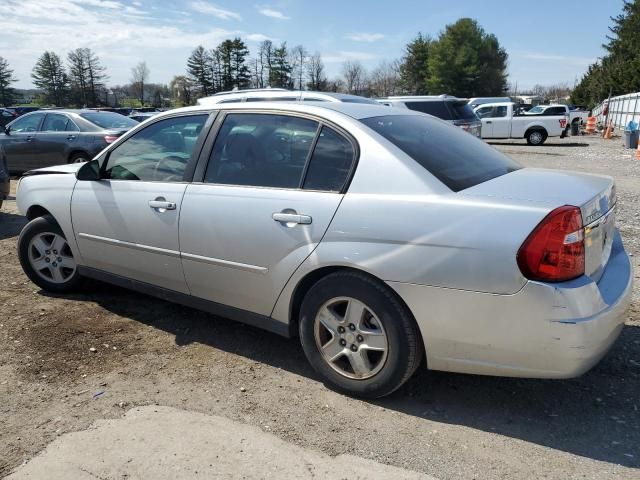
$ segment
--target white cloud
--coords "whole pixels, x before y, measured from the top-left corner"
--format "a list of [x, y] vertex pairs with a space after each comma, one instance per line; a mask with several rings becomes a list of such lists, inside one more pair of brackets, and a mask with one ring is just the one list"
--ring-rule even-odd
[[345, 38], [351, 40], [359, 42], [373, 42], [381, 40], [385, 38], [385, 35], [380, 33], [353, 33], [345, 36]]
[[221, 19], [226, 20], [233, 19], [237, 20], [241, 20], [241, 16], [237, 13], [229, 10], [224, 9], [216, 5], [202, 0], [191, 2], [190, 7], [196, 12], [214, 16]]
[[259, 13], [265, 16], [282, 20], [289, 20], [291, 17], [285, 15], [281, 12], [268, 7], [262, 7], [258, 9]]
[[583, 57], [549, 54], [542, 52], [519, 52], [510, 52], [510, 57], [516, 57], [524, 59], [541, 61], [562, 62], [562, 63], [580, 66], [587, 65], [595, 62], [598, 59], [591, 57]]
[[254, 33], [252, 34], [248, 34], [243, 37], [249, 41], [260, 42], [267, 40], [272, 40], [270, 41], [275, 42], [278, 40], [271, 37], [258, 33]]
[[377, 55], [372, 53], [359, 51], [340, 51], [336, 53], [322, 54], [322, 58], [323, 62], [328, 63], [341, 63], [347, 61], [364, 61], [373, 60], [379, 57]]

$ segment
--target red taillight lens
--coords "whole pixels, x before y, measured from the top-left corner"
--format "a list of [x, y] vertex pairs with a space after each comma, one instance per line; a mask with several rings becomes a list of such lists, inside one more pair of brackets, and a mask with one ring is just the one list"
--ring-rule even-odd
[[552, 282], [566, 281], [584, 275], [585, 258], [584, 233], [580, 209], [574, 206], [564, 206], [554, 210], [544, 218], [524, 242], [517, 254], [517, 261], [520, 269], [524, 276], [533, 280]]
[[112, 135], [106, 135], [104, 138], [105, 142], [109, 144], [115, 142], [119, 137], [120, 136]]

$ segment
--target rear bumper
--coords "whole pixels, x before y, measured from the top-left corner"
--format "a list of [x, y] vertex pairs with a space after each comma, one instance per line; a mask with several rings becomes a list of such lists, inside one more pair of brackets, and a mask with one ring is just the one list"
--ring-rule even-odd
[[578, 376], [590, 369], [605, 355], [622, 331], [626, 313], [631, 301], [633, 272], [629, 258], [624, 250], [620, 236], [617, 231], [609, 263], [598, 283], [586, 277], [559, 284], [528, 282], [518, 293], [511, 295], [497, 295], [408, 284], [389, 283], [407, 303], [416, 318], [424, 340], [428, 365], [431, 369], [466, 373], [533, 378], [568, 378]]

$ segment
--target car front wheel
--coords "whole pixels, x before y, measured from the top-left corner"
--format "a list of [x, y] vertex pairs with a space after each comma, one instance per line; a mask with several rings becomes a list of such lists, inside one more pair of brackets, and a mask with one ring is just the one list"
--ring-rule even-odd
[[44, 216], [32, 220], [23, 228], [18, 241], [19, 260], [24, 271], [30, 280], [45, 290], [57, 293], [63, 293], [75, 290], [79, 285], [81, 280], [74, 257], [64, 234], [59, 226], [51, 216]]
[[356, 272], [338, 272], [325, 277], [313, 286], [304, 298], [300, 314], [300, 335], [303, 348], [310, 363], [328, 385], [341, 392], [365, 398], [377, 398], [390, 394], [402, 385], [415, 371], [422, 359], [423, 347], [415, 321], [405, 305], [382, 283], [366, 275]]

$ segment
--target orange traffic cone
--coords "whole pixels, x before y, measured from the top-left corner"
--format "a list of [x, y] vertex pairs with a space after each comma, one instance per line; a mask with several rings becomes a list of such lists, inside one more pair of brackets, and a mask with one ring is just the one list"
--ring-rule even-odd
[[587, 134], [591, 134], [595, 133], [596, 128], [596, 124], [597, 118], [592, 116], [588, 117], [585, 130]]
[[612, 123], [609, 123], [609, 125], [606, 130], [604, 136], [605, 139], [610, 139], [612, 138], [613, 128]]
[[636, 159], [639, 160], [640, 160], [640, 142], [638, 142], [638, 145], [636, 151]]

